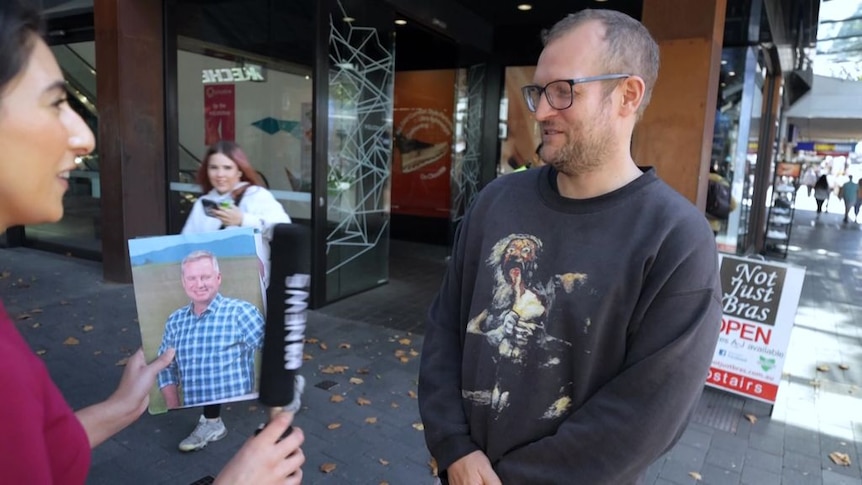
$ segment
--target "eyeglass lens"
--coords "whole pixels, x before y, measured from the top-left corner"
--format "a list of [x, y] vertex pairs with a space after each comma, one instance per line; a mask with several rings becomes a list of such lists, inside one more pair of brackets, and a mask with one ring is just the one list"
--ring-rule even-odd
[[525, 91], [528, 107], [531, 111], [535, 112], [540, 102], [543, 91], [551, 107], [558, 110], [565, 109], [572, 105], [573, 95], [572, 86], [570, 82], [562, 80], [550, 83], [543, 88], [539, 86], [529, 86], [525, 88]]

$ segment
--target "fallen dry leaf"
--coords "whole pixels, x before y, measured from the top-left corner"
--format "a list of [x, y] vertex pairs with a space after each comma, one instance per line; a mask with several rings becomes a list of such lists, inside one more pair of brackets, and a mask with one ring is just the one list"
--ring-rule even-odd
[[358, 405], [362, 406], [369, 405], [372, 403], [371, 401], [363, 397], [359, 397], [356, 401]]
[[371, 371], [367, 368], [359, 368], [361, 369], [357, 369], [356, 373], [360, 375], [365, 375], [369, 373]]
[[409, 345], [411, 344], [411, 340], [407, 338], [403, 338], [397, 341], [402, 345]]
[[363, 379], [356, 377], [351, 377], [349, 380], [350, 383], [356, 385], [361, 384], [365, 381]]
[[378, 485], [389, 485], [389, 482], [385, 481], [381, 481]]
[[311, 344], [315, 344], [319, 342], [319, 339], [315, 338], [306, 338], [305, 341], [305, 343]]
[[702, 475], [696, 472], [689, 472], [689, 476], [690, 476], [697, 481], [701, 481], [702, 479]]
[[397, 357], [402, 357], [406, 355], [406, 351], [404, 350], [396, 350], [394, 354]]
[[411, 355], [409, 356], [415, 357], [419, 355], [419, 352], [418, 352], [413, 349], [411, 349], [409, 353]]
[[97, 350], [93, 352], [93, 355], [98, 355], [102, 354], [102, 351], [101, 350]]
[[757, 422], [757, 418], [755, 415], [751, 414], [745, 414], [745, 418], [753, 424]]
[[417, 430], [422, 431], [424, 430], [424, 424], [420, 422], [416, 423], [414, 423], [413, 422], [412, 427]]
[[849, 370], [850, 366], [847, 364], [845, 363], [843, 363], [839, 365], [839, 368], [842, 370]]
[[417, 398], [417, 394], [415, 391], [411, 390], [407, 393], [410, 398], [415, 399]]
[[303, 361], [308, 361], [313, 359], [313, 356], [307, 353], [303, 353]]
[[124, 366], [126, 365], [129, 358], [130, 357], [126, 357], [117, 361], [115, 365], [118, 366]]
[[817, 366], [817, 371], [823, 372], [827, 372], [831, 369], [830, 368], [829, 366], [825, 364], [822, 364]]
[[339, 344], [339, 348], [342, 349], [350, 349], [352, 344], [344, 342]]
[[4, 279], [10, 276], [11, 276], [11, 272], [7, 271], [2, 271], [4, 272], [0, 273], [0, 279]]
[[42, 325], [38, 322], [36, 322], [31, 325], [32, 328], [38, 328]]
[[337, 395], [332, 395], [330, 398], [330, 402], [339, 403], [344, 401], [345, 400], [344, 396], [335, 394]]
[[377, 417], [369, 417], [365, 419], [365, 423], [370, 424], [376, 424], [377, 422]]
[[29, 314], [25, 313], [18, 315], [17, 319], [20, 320], [26, 320], [31, 318], [33, 317]]
[[36, 354], [41, 356], [47, 353], [47, 350], [42, 349], [34, 351]]
[[89, 332], [93, 330], [95, 326], [91, 325], [84, 325], [81, 329], [85, 332]]
[[334, 430], [339, 428], [342, 426], [341, 423], [337, 423], [337, 422], [335, 423], [329, 423], [331, 424], [327, 425], [327, 429], [332, 430]]
[[328, 350], [328, 347], [326, 343], [320, 343], [319, 345], [320, 349], [324, 350]]
[[378, 459], [379, 463], [385, 466], [389, 465], [390, 462], [389, 461], [382, 458]]
[[843, 466], [850, 466], [851, 462], [850, 458], [848, 454], [836, 451], [829, 454], [829, 457], [835, 464]]
[[438, 475], [438, 466], [435, 458], [431, 457], [428, 463], [432, 476], [437, 477]]
[[320, 370], [322, 374], [343, 374], [350, 367], [342, 365], [330, 365]]
[[43, 311], [43, 310], [39, 308], [35, 308], [30, 311], [30, 313], [36, 314], [38, 313], [42, 313]]
[[80, 341], [74, 337], [69, 336], [63, 343], [63, 345], [71, 346], [75, 345], [79, 345]]
[[409, 362], [410, 359], [408, 358], [409, 357], [403, 356], [399, 358], [399, 360], [401, 363], [405, 363]]
[[333, 471], [337, 468], [337, 465], [333, 463], [325, 463], [320, 466], [320, 471], [327, 474]]

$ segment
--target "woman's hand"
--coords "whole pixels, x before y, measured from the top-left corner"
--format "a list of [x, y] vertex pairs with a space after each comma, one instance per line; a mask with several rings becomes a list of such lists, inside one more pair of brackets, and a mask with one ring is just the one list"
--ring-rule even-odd
[[175, 355], [175, 351], [172, 347], [159, 356], [151, 363], [147, 365], [142, 348], [137, 350], [127, 361], [124, 371], [117, 389], [109, 399], [123, 403], [134, 415], [133, 419], [137, 419], [147, 408], [149, 401], [149, 393], [155, 382], [157, 374], [171, 363]]
[[225, 207], [220, 207], [211, 211], [211, 215], [219, 219], [225, 227], [234, 226], [241, 226], [243, 219], [243, 212], [239, 207], [232, 205]]
[[157, 374], [169, 365], [175, 354], [174, 349], [170, 349], [162, 354], [151, 363], [147, 364], [142, 350], [140, 349], [128, 359], [119, 385], [115, 392], [106, 400], [78, 411], [75, 413], [85, 430], [92, 448], [96, 446], [112, 436], [136, 420], [146, 409], [149, 403], [149, 393], [155, 382]]
[[297, 485], [301, 483], [302, 477], [301, 467], [306, 459], [300, 447], [305, 437], [299, 428], [293, 428], [290, 434], [283, 439], [279, 440], [293, 420], [293, 413], [278, 413], [258, 435], [250, 438], [222, 470], [214, 482], [219, 485], [248, 484], [270, 484]]

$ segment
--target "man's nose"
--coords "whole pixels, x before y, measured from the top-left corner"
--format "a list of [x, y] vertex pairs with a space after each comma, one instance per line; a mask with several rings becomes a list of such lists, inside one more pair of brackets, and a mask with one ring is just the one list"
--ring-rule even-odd
[[540, 122], [545, 120], [556, 115], [558, 110], [551, 107], [549, 103], [545, 94], [543, 93], [539, 98], [536, 106], [536, 110], [534, 114], [535, 119]]

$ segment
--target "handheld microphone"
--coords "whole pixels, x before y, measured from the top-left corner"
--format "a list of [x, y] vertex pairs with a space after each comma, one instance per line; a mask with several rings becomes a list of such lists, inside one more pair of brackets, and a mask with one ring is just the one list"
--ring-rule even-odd
[[303, 362], [303, 349], [310, 289], [311, 257], [311, 247], [310, 229], [302, 224], [275, 224], [270, 245], [271, 255], [270, 283], [267, 289], [266, 315], [260, 375], [259, 402], [277, 411], [291, 403], [294, 398], [294, 379]]

